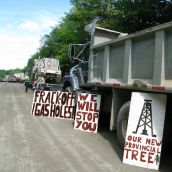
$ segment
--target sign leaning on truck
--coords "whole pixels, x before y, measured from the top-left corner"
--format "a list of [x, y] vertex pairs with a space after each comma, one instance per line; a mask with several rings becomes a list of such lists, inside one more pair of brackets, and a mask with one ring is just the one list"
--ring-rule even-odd
[[84, 93], [79, 93], [78, 96], [76, 111], [75, 121], [74, 125], [74, 129], [76, 129], [89, 132], [96, 133], [97, 133], [98, 125], [99, 114], [100, 108], [101, 95], [96, 94]]
[[164, 124], [165, 117], [166, 97], [166, 95], [159, 94], [155, 94], [141, 93], [134, 92], [132, 95], [130, 108], [129, 115], [128, 125], [125, 143], [124, 147], [123, 162], [127, 164], [134, 165], [146, 168], [154, 169], [158, 170], [159, 168], [161, 152], [162, 141]]
[[53, 118], [69, 119], [72, 120], [74, 119], [75, 101], [75, 97], [74, 93], [65, 92], [57, 91], [49, 91], [37, 90], [34, 92], [32, 108], [31, 112], [33, 116], [45, 116]]

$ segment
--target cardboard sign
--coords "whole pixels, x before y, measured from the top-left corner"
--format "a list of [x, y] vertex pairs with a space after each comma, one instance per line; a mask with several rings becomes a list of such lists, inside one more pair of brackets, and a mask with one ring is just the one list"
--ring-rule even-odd
[[32, 108], [32, 115], [37, 116], [45, 116], [53, 118], [71, 119], [71, 121], [74, 117], [75, 95], [72, 93], [57, 91], [50, 91], [36, 90], [34, 93]]
[[101, 96], [96, 94], [80, 93], [79, 92], [78, 96], [76, 112], [74, 128], [75, 129], [83, 130], [84, 131], [96, 133], [98, 128], [98, 120], [99, 116], [100, 104]]
[[162, 141], [164, 124], [165, 114], [166, 100], [166, 96], [161, 94], [134, 93], [132, 93], [131, 103], [130, 107], [128, 125], [125, 143], [124, 150], [123, 158], [123, 162], [127, 164], [134, 165], [147, 168], [154, 169], [158, 170], [159, 168], [161, 152]]

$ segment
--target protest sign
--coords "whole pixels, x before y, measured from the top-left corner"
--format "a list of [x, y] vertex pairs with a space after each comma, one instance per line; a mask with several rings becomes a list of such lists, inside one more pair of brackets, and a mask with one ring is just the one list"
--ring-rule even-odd
[[147, 168], [154, 169], [158, 170], [159, 168], [161, 152], [162, 141], [164, 124], [165, 114], [166, 100], [166, 96], [161, 94], [136, 93], [132, 93], [132, 95], [130, 107], [128, 124], [126, 138], [124, 147], [123, 162], [127, 164], [134, 165]]
[[36, 90], [34, 93], [32, 108], [32, 115], [37, 116], [45, 116], [53, 118], [71, 119], [71, 121], [74, 117], [75, 96], [73, 93], [57, 91], [50, 91]]
[[83, 93], [79, 93], [78, 96], [76, 112], [74, 128], [75, 129], [83, 130], [84, 131], [96, 133], [98, 128], [98, 120], [99, 116], [100, 104], [101, 96], [96, 94]]

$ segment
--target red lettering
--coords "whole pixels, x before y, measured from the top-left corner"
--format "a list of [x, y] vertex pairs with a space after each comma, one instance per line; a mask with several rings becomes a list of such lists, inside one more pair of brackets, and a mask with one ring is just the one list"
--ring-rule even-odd
[[35, 107], [35, 111], [34, 115], [36, 116], [40, 116], [40, 110], [38, 109], [41, 105], [41, 103], [36, 103]]
[[91, 95], [91, 101], [92, 101], [96, 102], [97, 100], [96, 101], [97, 95]]
[[73, 107], [71, 106], [65, 106], [64, 109], [64, 118], [72, 118]]
[[49, 104], [45, 104], [45, 116], [49, 116], [49, 108], [48, 110]]
[[88, 113], [87, 117], [88, 121], [91, 121], [92, 119], [92, 113]]
[[68, 98], [66, 93], [63, 93], [61, 99], [61, 104], [63, 105], [68, 104], [66, 103]]
[[[96, 131], [97, 125], [96, 123], [89, 123], [89, 130], [93, 132]], [[93, 126], [92, 127], [92, 125], [93, 125]]]
[[140, 137], [130, 135], [127, 137], [128, 141], [132, 141], [134, 142], [143, 143], [141, 142], [142, 138]]
[[161, 153], [158, 147], [157, 149], [157, 153]]
[[96, 118], [97, 119], [99, 115], [98, 113], [94, 113], [93, 116], [93, 121], [94, 123]]
[[82, 118], [81, 112], [79, 111], [77, 111], [75, 119], [76, 117], [77, 120], [81, 120]]
[[143, 143], [141, 142], [142, 138], [140, 137], [138, 137], [138, 143]]
[[79, 128], [82, 122], [83, 121], [76, 121], [77, 123], [76, 128]]
[[35, 90], [35, 93], [34, 98], [35, 96], [34, 101], [35, 102], [37, 102], [37, 98], [39, 97], [40, 91], [38, 89], [36, 92]]
[[50, 103], [50, 92], [48, 92], [44, 103]]
[[55, 111], [55, 105], [52, 104], [50, 108], [50, 117], [54, 117]]
[[153, 158], [151, 157], [155, 154], [153, 153], [149, 153], [148, 156], [148, 163], [153, 163]]
[[146, 144], [150, 144], [149, 145], [151, 144], [151, 139], [146, 138], [148, 139], [146, 139]]
[[33, 103], [32, 108], [32, 115], [35, 115], [33, 113], [35, 109], [35, 103]]
[[132, 136], [130, 135], [127, 137], [128, 141], [131, 141], [132, 140]]
[[51, 104], [52, 104], [56, 103], [54, 101], [54, 95], [57, 93], [54, 91], [50, 94], [52, 94], [51, 97]]
[[129, 149], [125, 149], [126, 153], [126, 157], [124, 158], [128, 159], [128, 156], [129, 152], [133, 151]]
[[162, 142], [163, 141], [159, 141], [155, 139], [148, 139], [147, 137], [146, 141], [146, 145], [147, 144], [154, 146], [160, 146]]
[[137, 150], [133, 150], [132, 153], [131, 157], [132, 161], [133, 159], [137, 160], [138, 151]]
[[99, 112], [99, 109], [97, 107], [97, 103], [95, 103], [94, 106], [94, 110], [92, 111], [96, 112]]
[[84, 100], [85, 101], [89, 95], [90, 94], [84, 94], [80, 93], [79, 96], [79, 100]]
[[78, 110], [83, 110], [85, 106], [86, 102], [82, 102], [78, 101], [77, 103], [79, 104], [77, 104]]
[[141, 151], [140, 154], [140, 161], [142, 162], [146, 162], [145, 158], [144, 160], [146, 152]]
[[40, 94], [39, 102], [42, 103], [44, 103], [44, 101], [43, 97], [45, 96], [45, 92], [43, 91], [41, 91]]
[[89, 127], [88, 122], [83, 122], [82, 127], [83, 130], [88, 130]]
[[84, 122], [86, 120], [86, 116], [88, 112], [82, 112], [83, 116], [82, 115]]
[[89, 111], [94, 111], [93, 104], [94, 106], [94, 103], [90, 103], [90, 106]]
[[[86, 102], [86, 111], [89, 111], [89, 102]], [[83, 110], [83, 109], [82, 108], [82, 110]]]
[[127, 147], [128, 146], [128, 142], [125, 142], [125, 146], [123, 147]]
[[60, 95], [61, 97], [62, 92], [58, 91], [56, 93], [56, 104], [60, 104], [59, 100], [61, 100]]
[[156, 139], [156, 146], [160, 146], [161, 145], [162, 141], [157, 141]]

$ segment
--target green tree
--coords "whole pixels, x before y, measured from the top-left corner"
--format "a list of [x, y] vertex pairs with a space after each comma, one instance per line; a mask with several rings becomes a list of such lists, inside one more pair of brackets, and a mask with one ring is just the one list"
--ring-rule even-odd
[[29, 69], [33, 66], [33, 62], [35, 58], [42, 57], [53, 57], [59, 59], [62, 70], [70, 70], [70, 62], [68, 58], [68, 45], [72, 43], [80, 44], [81, 43], [87, 43], [90, 39], [90, 35], [84, 31], [85, 25], [92, 22], [93, 20], [97, 21], [96, 25], [109, 29], [130, 33], [156, 25], [172, 20], [172, 1], [166, 0], [104, 0], [71, 0], [72, 9], [67, 13], [58, 26], [54, 27], [50, 33], [43, 36], [41, 40], [41, 47], [38, 52], [33, 55], [29, 60], [26, 68]]

